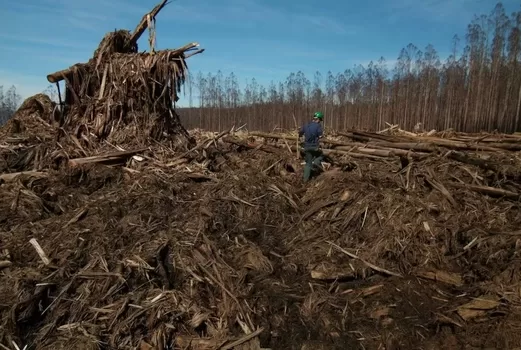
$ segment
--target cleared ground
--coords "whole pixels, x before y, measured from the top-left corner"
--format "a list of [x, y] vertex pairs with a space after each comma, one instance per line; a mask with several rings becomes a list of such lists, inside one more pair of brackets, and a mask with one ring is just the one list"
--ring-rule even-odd
[[[425, 139], [415, 141], [432, 145], [415, 154], [403, 155], [356, 151], [330, 152], [330, 167], [305, 187], [301, 182], [302, 164], [291, 149], [295, 141], [256, 138], [243, 132], [203, 143], [214, 134], [192, 132], [202, 147], [184, 156], [158, 144], [125, 159], [124, 164], [114, 165], [70, 163], [69, 159], [136, 148], [132, 144], [100, 146], [94, 150], [64, 134], [58, 141], [56, 131], [38, 120], [20, 120], [14, 134], [12, 121], [3, 129], [0, 139], [0, 284], [0, 344], [11, 350], [13, 342], [32, 349], [463, 349], [521, 347], [521, 286], [520, 281], [521, 213], [519, 203], [521, 165], [517, 150], [494, 149], [498, 144], [521, 145], [517, 137], [500, 135], [488, 136], [489, 142], [465, 135], [444, 135], [472, 147], [444, 146]], [[337, 143], [363, 142], [366, 136], [374, 149], [387, 150], [368, 135], [336, 136]], [[39, 172], [15, 177], [4, 175], [30, 170]], [[400, 141], [400, 136], [390, 136], [385, 142]]]

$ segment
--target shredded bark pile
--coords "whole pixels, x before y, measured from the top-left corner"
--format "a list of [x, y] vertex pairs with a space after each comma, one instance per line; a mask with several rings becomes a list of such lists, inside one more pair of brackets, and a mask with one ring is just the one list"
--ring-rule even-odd
[[[519, 208], [518, 151], [487, 148], [486, 135], [433, 136], [358, 132], [327, 138], [328, 169], [306, 185], [302, 184], [302, 163], [297, 157], [293, 135], [271, 135], [230, 131], [214, 134], [195, 131], [196, 145], [188, 152], [173, 151], [165, 142], [138, 149], [134, 143], [81, 142], [65, 131], [48, 126], [22, 108], [16, 119], [3, 129], [0, 147], [0, 290], [0, 343], [9, 348], [14, 343], [36, 349], [247, 349], [443, 348], [521, 347], [518, 329], [521, 325], [519, 257], [521, 216]], [[488, 135], [495, 147], [521, 144], [516, 136]], [[403, 149], [404, 138], [430, 151], [406, 150], [406, 154], [395, 154], [392, 150]], [[337, 149], [353, 143], [357, 151]], [[378, 155], [362, 149], [388, 150]]]

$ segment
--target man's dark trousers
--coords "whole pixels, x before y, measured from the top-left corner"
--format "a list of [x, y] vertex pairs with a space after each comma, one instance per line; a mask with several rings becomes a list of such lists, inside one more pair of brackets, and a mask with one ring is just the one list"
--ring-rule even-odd
[[321, 167], [321, 163], [323, 159], [323, 154], [321, 150], [317, 147], [304, 147], [304, 156], [306, 164], [305, 163], [304, 174], [304, 182], [308, 182], [310, 179], [313, 165], [315, 165], [319, 167]]

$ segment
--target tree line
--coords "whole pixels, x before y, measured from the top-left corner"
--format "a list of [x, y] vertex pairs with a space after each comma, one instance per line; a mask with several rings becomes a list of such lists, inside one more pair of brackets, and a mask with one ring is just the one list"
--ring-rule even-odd
[[521, 107], [521, 10], [508, 16], [502, 4], [498, 3], [489, 15], [475, 16], [468, 26], [464, 41], [456, 35], [452, 39], [450, 56], [442, 61], [432, 44], [421, 50], [413, 44], [408, 45], [400, 51], [396, 64], [390, 68], [383, 57], [365, 66], [359, 65], [336, 74], [316, 72], [310, 80], [302, 71], [289, 74], [286, 80], [264, 86], [252, 78], [242, 88], [234, 72], [225, 77], [221, 72], [205, 75], [199, 72], [188, 86], [188, 95], [191, 108], [185, 108], [180, 111], [183, 124], [188, 128], [201, 128], [211, 130], [218, 130], [244, 124], [251, 130], [294, 129], [296, 125], [310, 118], [312, 112], [319, 110], [325, 113], [325, 126], [338, 130], [355, 128], [378, 130], [386, 128], [388, 123], [410, 130], [415, 128], [445, 130], [450, 128], [467, 132], [492, 131], [510, 132], [521, 131], [520, 111]]
[[12, 85], [4, 94], [4, 87], [0, 84], [0, 125], [2, 125], [8, 121], [17, 109], [21, 102], [21, 96], [17, 93], [16, 88]]

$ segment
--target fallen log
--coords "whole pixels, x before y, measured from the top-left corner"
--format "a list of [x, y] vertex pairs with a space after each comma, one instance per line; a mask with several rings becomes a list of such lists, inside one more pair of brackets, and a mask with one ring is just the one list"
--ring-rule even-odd
[[425, 136], [417, 136], [417, 139], [423, 140], [424, 143], [428, 143], [450, 149], [470, 150], [477, 151], [484, 151], [495, 152], [502, 151], [502, 148], [492, 147], [487, 145], [483, 145], [469, 144], [464, 142], [447, 139], [438, 138]]
[[78, 68], [82, 68], [87, 66], [87, 64], [78, 63], [74, 65], [67, 68], [47, 75], [47, 80], [51, 83], [55, 83], [59, 82], [72, 75]]
[[514, 166], [500, 164], [496, 162], [488, 160], [470, 156], [460, 152], [452, 151], [447, 154], [448, 158], [462, 163], [471, 165], [476, 166], [484, 170], [491, 171], [508, 177], [512, 179], [517, 179], [521, 178], [521, 170]]
[[[356, 147], [354, 150], [358, 153], [373, 155], [383, 157], [393, 157], [397, 155], [393, 150], [376, 149], [360, 147]], [[354, 149], [348, 147], [342, 146], [339, 147], [335, 149], [341, 151], [350, 151]]]
[[521, 143], [521, 138], [517, 136], [513, 135], [504, 134], [497, 138], [498, 135], [492, 134], [480, 136], [478, 137], [474, 136], [462, 135], [458, 135], [450, 139], [458, 141], [469, 142], [474, 142], [495, 143]]
[[421, 142], [416, 143], [412, 142], [408, 143], [381, 142], [370, 142], [366, 145], [373, 147], [380, 147], [405, 150], [411, 151], [428, 152], [434, 152], [436, 149], [435, 145], [428, 143], [419, 143]]
[[349, 151], [353, 150], [359, 153], [376, 155], [384, 157], [403, 156], [408, 156], [413, 158], [420, 159], [430, 155], [427, 153], [420, 153], [403, 149], [383, 147], [377, 146], [376, 144], [370, 147], [352, 147], [350, 148], [343, 146], [338, 147], [334, 150], [344, 150]]
[[[383, 157], [404, 156], [410, 156], [416, 158], [420, 158], [425, 156], [425, 154], [415, 154], [406, 150], [423, 151], [431, 152], [435, 150], [434, 146], [430, 144], [414, 143], [375, 142], [370, 142], [366, 144], [358, 142], [346, 142], [328, 139], [321, 139], [321, 143], [339, 147], [330, 148], [333, 149], [343, 151], [356, 151], [356, 153], [365, 154], [370, 154]], [[250, 132], [250, 135], [265, 138], [292, 140], [298, 140], [299, 137], [259, 132]], [[367, 146], [371, 146], [373, 148], [367, 148]]]
[[366, 158], [376, 160], [383, 160], [387, 158], [387, 157], [370, 154], [359, 153], [332, 149], [322, 149], [323, 154], [326, 155], [341, 155], [350, 156], [354, 158]]
[[405, 137], [386, 135], [357, 131], [353, 130], [348, 132], [339, 132], [338, 134], [358, 141], [365, 142], [369, 142], [372, 140], [377, 140], [391, 142], [407, 142], [411, 141], [411, 138]]
[[491, 196], [492, 197], [503, 197], [514, 200], [521, 200], [521, 194], [498, 188], [491, 187], [466, 184], [451, 182], [447, 183], [452, 186], [452, 187], [469, 190], [479, 193]]
[[[371, 142], [371, 140], [379, 140], [394, 143], [410, 143], [416, 141], [422, 144], [429, 144], [452, 149], [495, 152], [506, 150], [516, 150], [518, 146], [514, 145], [515, 146], [500, 144], [485, 145], [473, 144], [469, 144], [464, 142], [428, 136], [422, 136], [418, 135], [413, 137], [409, 135], [405, 136], [390, 136], [370, 133], [357, 131], [353, 131], [349, 133], [340, 132], [339, 135], [345, 136], [353, 139], [357, 141], [367, 142]], [[425, 145], [421, 146], [425, 148]]]
[[[300, 139], [296, 136], [286, 135], [279, 134], [281, 135], [268, 133], [258, 132], [250, 132], [249, 135], [264, 138], [268, 138], [286, 140], [297, 141]], [[347, 142], [345, 142], [324, 138], [320, 140], [322, 143], [327, 144], [338, 146], [351, 146], [362, 145], [360, 144], [353, 143]]]
[[116, 152], [108, 154], [81, 158], [69, 159], [69, 165], [74, 167], [75, 166], [87, 164], [92, 164], [96, 163], [101, 164], [108, 164], [113, 165], [122, 163], [126, 161], [130, 157], [136, 154], [148, 150], [145, 148], [141, 149], [129, 151]]

